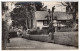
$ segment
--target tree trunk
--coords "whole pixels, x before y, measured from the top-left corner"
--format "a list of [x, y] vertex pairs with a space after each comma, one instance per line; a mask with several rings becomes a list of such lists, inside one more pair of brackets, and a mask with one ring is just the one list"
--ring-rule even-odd
[[8, 36], [9, 35], [8, 31], [8, 27], [7, 22], [3, 21], [2, 22], [2, 50], [5, 50], [6, 48]]

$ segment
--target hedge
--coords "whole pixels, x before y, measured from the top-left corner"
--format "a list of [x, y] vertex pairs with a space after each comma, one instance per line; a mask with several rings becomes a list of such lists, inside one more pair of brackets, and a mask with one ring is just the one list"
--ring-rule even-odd
[[77, 46], [78, 48], [78, 32], [55, 32], [54, 37], [54, 43], [63, 44], [68, 45]]
[[54, 41], [54, 43], [59, 44], [69, 45], [73, 46], [77, 46], [78, 48], [78, 32], [55, 32], [54, 35], [54, 40], [51, 40], [50, 36], [48, 35], [34, 35], [26, 34], [22, 37], [24, 37], [28, 39], [35, 40], [39, 41], [50, 42]]

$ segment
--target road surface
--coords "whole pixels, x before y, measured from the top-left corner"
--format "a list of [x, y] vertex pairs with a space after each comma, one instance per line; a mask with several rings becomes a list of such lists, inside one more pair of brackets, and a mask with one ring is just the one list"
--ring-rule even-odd
[[55, 50], [63, 50], [61, 49], [69, 50], [73, 50], [78, 48], [70, 46], [56, 44], [52, 43], [43, 42], [31, 40], [26, 39], [22, 38], [17, 38], [19, 37], [15, 38], [11, 38], [10, 40], [10, 43], [7, 44], [7, 46], [6, 50], [33, 50], [31, 49], [40, 50], [38, 49], [47, 50], [47, 49], [52, 50], [52, 49]]

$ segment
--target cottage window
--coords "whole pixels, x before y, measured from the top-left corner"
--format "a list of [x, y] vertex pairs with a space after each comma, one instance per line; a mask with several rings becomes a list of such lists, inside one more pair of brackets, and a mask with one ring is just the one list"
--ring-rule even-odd
[[43, 21], [43, 25], [46, 26], [48, 25], [48, 21]]

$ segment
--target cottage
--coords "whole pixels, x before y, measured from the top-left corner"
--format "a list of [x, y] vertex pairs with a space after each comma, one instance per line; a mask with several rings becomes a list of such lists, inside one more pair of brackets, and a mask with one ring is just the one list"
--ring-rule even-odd
[[[66, 28], [67, 30], [67, 28], [72, 26], [72, 21], [71, 21], [73, 18], [72, 14], [69, 14], [65, 12], [54, 12], [53, 15], [53, 19], [57, 18], [56, 19], [57, 22], [55, 23], [58, 24], [54, 26], [58, 28], [56, 29], [59, 30], [63, 28]], [[45, 17], [49, 14], [47, 11], [36, 11], [35, 14], [36, 22], [36, 26], [40, 28], [41, 29], [50, 27], [49, 26], [49, 22], [50, 20]]]
[[46, 11], [36, 11], [35, 14], [36, 19], [36, 23], [37, 27], [39, 27], [41, 29], [44, 27], [48, 27], [49, 26], [47, 18], [44, 18], [47, 16], [48, 12]]
[[56, 16], [57, 24], [57, 31], [71, 31], [73, 23], [72, 19], [73, 21], [73, 17], [72, 14], [69, 14], [65, 12], [54, 12], [53, 15], [54, 19]]

